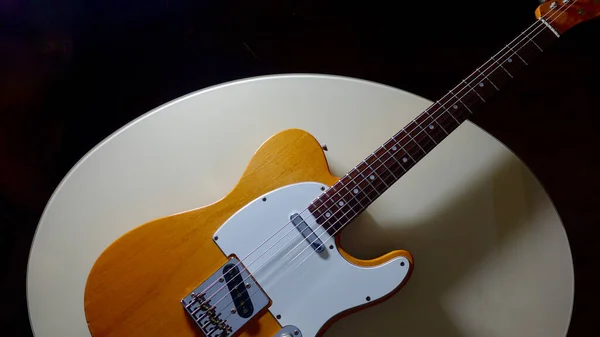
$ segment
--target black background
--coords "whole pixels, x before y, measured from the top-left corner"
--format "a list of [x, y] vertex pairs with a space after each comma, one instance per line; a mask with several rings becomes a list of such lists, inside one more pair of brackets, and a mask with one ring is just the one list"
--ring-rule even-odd
[[[537, 1], [491, 2], [462, 1], [438, 3], [423, 2], [275, 1], [128, 1], [33, 1], [5, 0], [0, 3], [0, 221], [1, 290], [0, 317], [2, 336], [31, 336], [25, 296], [26, 263], [35, 228], [50, 194], [74, 163], [103, 138], [141, 114], [176, 97], [215, 84], [256, 75], [303, 72], [345, 75], [384, 83], [435, 100], [533, 22]], [[495, 97], [473, 120], [515, 152], [537, 176], [550, 194], [566, 227], [574, 259], [576, 294], [569, 336], [599, 336], [595, 330], [599, 279], [597, 268], [600, 182], [599, 137], [600, 115], [600, 20], [595, 20], [573, 28], [505, 90]]]

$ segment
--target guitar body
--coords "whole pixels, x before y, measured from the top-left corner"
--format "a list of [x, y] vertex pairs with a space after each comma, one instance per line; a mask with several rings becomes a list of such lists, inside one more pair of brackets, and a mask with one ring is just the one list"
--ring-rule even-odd
[[[405, 251], [394, 251], [373, 260], [359, 260], [346, 253], [339, 245], [339, 235], [330, 236], [324, 229], [314, 231], [324, 243], [325, 251], [318, 253], [290, 222], [290, 213], [301, 213], [316, 196], [339, 180], [330, 173], [323, 151], [318, 142], [309, 134], [301, 130], [291, 129], [275, 134], [258, 149], [235, 188], [222, 199], [208, 206], [154, 220], [138, 227], [122, 236], [108, 247], [97, 260], [88, 277], [84, 300], [85, 312], [91, 334], [95, 337], [168, 336], [205, 336], [180, 302], [234, 256], [239, 258], [258, 286], [247, 289], [250, 299], [259, 290], [269, 297], [268, 305], [255, 312], [235, 335], [269, 337], [276, 335], [285, 326], [294, 326], [306, 337], [321, 335], [330, 324], [345, 314], [379, 302], [395, 293], [409, 279], [413, 266], [411, 255]], [[234, 307], [229, 298], [215, 296], [210, 305]], [[305, 216], [305, 221], [315, 229], [314, 220]], [[231, 323], [235, 315], [226, 313]]]

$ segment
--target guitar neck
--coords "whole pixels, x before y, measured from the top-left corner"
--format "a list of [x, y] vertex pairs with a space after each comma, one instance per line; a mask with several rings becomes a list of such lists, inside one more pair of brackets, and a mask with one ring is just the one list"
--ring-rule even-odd
[[452, 89], [445, 95], [430, 106], [345, 175], [333, 186], [312, 202], [309, 209], [318, 222], [332, 235], [336, 233], [364, 210], [431, 151], [453, 131], [472, 115], [492, 96], [508, 83], [524, 68], [532, 62], [560, 36], [544, 19], [539, 19]]

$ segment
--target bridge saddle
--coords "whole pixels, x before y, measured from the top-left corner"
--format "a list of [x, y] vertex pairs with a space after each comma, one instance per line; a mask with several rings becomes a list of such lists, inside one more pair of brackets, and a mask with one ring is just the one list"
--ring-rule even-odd
[[185, 310], [205, 336], [218, 337], [225, 337], [232, 336], [257, 314], [268, 305], [270, 301], [267, 295], [255, 281], [243, 264], [236, 257], [232, 257], [212, 275], [180, 301]]

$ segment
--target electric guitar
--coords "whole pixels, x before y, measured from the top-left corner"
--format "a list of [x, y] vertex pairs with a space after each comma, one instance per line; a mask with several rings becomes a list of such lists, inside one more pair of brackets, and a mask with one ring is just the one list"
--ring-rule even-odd
[[348, 254], [340, 245], [340, 232], [391, 186], [441, 142], [495, 93], [566, 31], [578, 24], [600, 15], [600, 0], [561, 0], [541, 4], [535, 12], [537, 20], [518, 36], [341, 178], [331, 175], [321, 145], [307, 132], [296, 129], [285, 130], [270, 137], [256, 152], [234, 189], [213, 204], [146, 223], [125, 234], [109, 246], [96, 261], [88, 277], [84, 297], [84, 308], [90, 332], [94, 337], [171, 336], [183, 337], [200, 336], [313, 337], [321, 334], [337, 319], [385, 300], [401, 289], [409, 279], [414, 267], [413, 257], [405, 250], [394, 251], [373, 260], [360, 260]]

